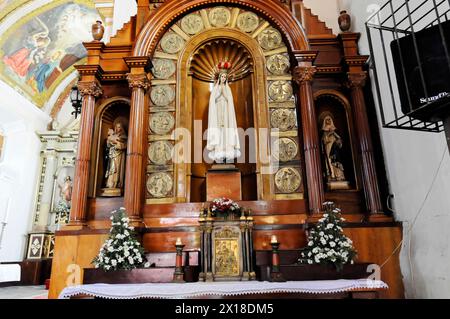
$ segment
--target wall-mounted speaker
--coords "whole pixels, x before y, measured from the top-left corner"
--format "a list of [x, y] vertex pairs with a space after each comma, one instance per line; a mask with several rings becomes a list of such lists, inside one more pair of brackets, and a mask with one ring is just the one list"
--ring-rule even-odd
[[425, 121], [432, 121], [441, 120], [444, 115], [450, 111], [450, 60], [448, 59], [450, 55], [450, 20], [439, 25], [434, 26], [415, 33], [415, 45], [412, 33], [390, 43], [402, 108], [402, 112], [406, 115]]

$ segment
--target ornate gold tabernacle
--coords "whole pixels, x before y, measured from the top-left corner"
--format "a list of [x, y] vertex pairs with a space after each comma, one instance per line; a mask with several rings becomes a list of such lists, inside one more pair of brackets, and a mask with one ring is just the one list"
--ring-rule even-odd
[[247, 217], [243, 212], [241, 217], [236, 217], [234, 214], [227, 217], [213, 217], [209, 211], [207, 212], [201, 212], [199, 220], [200, 227], [201, 251], [201, 267], [200, 280], [207, 281], [249, 280], [254, 280], [256, 277], [253, 265], [253, 244], [252, 239], [253, 219], [248, 212]]

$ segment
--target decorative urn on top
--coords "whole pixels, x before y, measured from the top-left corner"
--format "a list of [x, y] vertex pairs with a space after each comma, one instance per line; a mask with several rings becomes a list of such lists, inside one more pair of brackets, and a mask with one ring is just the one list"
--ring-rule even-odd
[[102, 21], [98, 20], [92, 25], [92, 34], [95, 41], [101, 41], [102, 37], [103, 39], [104, 32], [105, 30], [103, 24], [102, 26]]
[[346, 12], [348, 11], [344, 10], [340, 12], [340, 15], [338, 19], [339, 26], [342, 32], [347, 32], [350, 30], [351, 26], [351, 16]]

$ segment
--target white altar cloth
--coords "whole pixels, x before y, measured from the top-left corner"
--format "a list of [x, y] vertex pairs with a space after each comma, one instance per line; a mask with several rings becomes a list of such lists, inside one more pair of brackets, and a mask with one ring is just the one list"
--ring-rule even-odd
[[21, 268], [19, 264], [0, 264], [0, 283], [3, 282], [16, 282], [21, 280]]
[[356, 280], [304, 281], [293, 281], [281, 283], [271, 282], [248, 281], [238, 282], [215, 282], [207, 283], [203, 282], [191, 283], [160, 283], [138, 284], [98, 284], [82, 285], [67, 287], [61, 292], [59, 299], [65, 299], [79, 295], [85, 295], [102, 298], [113, 299], [132, 299], [147, 298], [170, 299], [183, 299], [195, 297], [210, 296], [235, 296], [253, 294], [284, 293], [297, 293], [328, 294], [358, 290], [383, 289], [388, 289], [387, 284], [382, 281], [363, 279]]

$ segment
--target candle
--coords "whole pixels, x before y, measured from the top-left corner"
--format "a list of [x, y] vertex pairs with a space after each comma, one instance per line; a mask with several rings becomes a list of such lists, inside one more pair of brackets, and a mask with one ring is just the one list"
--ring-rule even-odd
[[182, 244], [181, 238], [177, 238], [176, 243], [177, 246], [183, 245]]
[[272, 235], [271, 240], [271, 244], [274, 243], [278, 243], [278, 241], [276, 235]]

